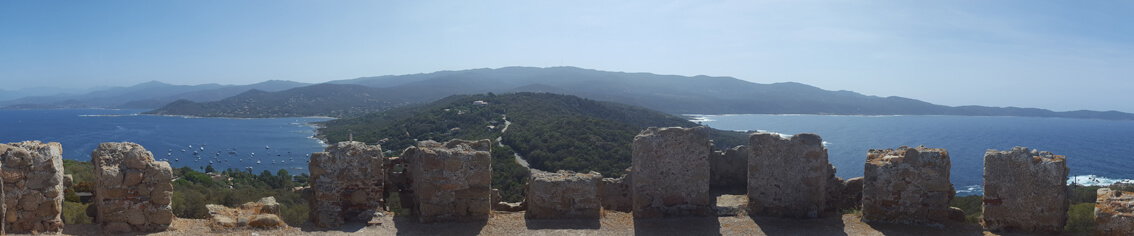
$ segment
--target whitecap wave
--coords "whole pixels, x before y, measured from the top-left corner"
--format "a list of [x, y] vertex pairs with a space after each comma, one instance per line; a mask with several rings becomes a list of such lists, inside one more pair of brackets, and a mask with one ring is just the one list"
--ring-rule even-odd
[[1115, 179], [1097, 176], [1095, 175], [1078, 175], [1074, 176], [1070, 176], [1067, 182], [1069, 185], [1072, 184], [1087, 186], [1108, 186], [1117, 183], [1134, 183], [1134, 180], [1128, 179]]
[[970, 185], [968, 186], [964, 186], [955, 189], [957, 194], [958, 195], [962, 196], [973, 195], [983, 195], [984, 189], [983, 190], [983, 185]]

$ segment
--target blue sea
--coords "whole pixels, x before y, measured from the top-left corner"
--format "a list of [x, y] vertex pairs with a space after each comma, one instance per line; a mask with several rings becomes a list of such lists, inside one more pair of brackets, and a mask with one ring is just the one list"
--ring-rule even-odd
[[982, 194], [983, 156], [988, 149], [1005, 150], [1018, 146], [1047, 151], [1066, 156], [1070, 172], [1069, 182], [1090, 185], [1102, 185], [1134, 179], [1134, 121], [1114, 121], [1060, 118], [1010, 117], [916, 116], [838, 116], [816, 115], [690, 115], [694, 121], [714, 128], [726, 130], [757, 130], [790, 135], [800, 133], [815, 133], [822, 137], [828, 150], [829, 160], [837, 169], [836, 175], [843, 178], [862, 176], [864, 170], [867, 151], [871, 149], [897, 148], [903, 145], [913, 147], [921, 145], [933, 148], [943, 148], [948, 150], [952, 161], [951, 180], [960, 195]]
[[159, 160], [167, 160], [175, 168], [186, 166], [199, 170], [210, 164], [218, 171], [228, 169], [246, 171], [250, 169], [256, 173], [266, 170], [276, 173], [279, 169], [285, 169], [291, 174], [307, 173], [308, 154], [323, 151], [325, 143], [313, 138], [316, 127], [308, 123], [329, 120], [324, 118], [231, 119], [227, 118], [197, 118], [170, 116], [137, 115], [143, 110], [68, 109], [64, 110], [0, 110], [0, 143], [7, 143], [34, 140], [45, 142], [58, 142], [62, 144], [64, 159], [90, 161], [90, 154], [102, 142], [133, 142], [142, 145]]

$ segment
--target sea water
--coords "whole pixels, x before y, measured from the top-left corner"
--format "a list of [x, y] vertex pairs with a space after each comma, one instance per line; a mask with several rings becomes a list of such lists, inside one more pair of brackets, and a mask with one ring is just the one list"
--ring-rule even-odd
[[845, 179], [863, 175], [868, 149], [897, 148], [901, 146], [940, 148], [948, 150], [952, 165], [950, 179], [960, 195], [982, 194], [983, 168], [983, 156], [988, 149], [1007, 150], [1020, 146], [1066, 156], [1070, 171], [1069, 182], [1088, 185], [1104, 185], [1134, 179], [1134, 121], [1114, 121], [1060, 118], [1016, 117], [913, 116], [839, 116], [817, 115], [691, 115], [692, 120], [714, 128], [728, 130], [755, 130], [785, 134], [814, 133], [821, 136], [828, 151], [829, 160], [837, 169], [836, 175]]
[[261, 119], [199, 118], [171, 116], [138, 115], [142, 110], [67, 109], [62, 110], [0, 110], [0, 143], [7, 143], [34, 140], [45, 142], [58, 142], [62, 144], [64, 159], [90, 161], [90, 154], [102, 142], [133, 142], [141, 145], [154, 154], [155, 159], [168, 161], [174, 169], [186, 166], [199, 170], [211, 164], [217, 171], [229, 169], [259, 173], [265, 170], [275, 173], [282, 168], [292, 174], [307, 173], [308, 154], [322, 151], [326, 145], [314, 138], [315, 127], [309, 123], [328, 120], [328, 118], [283, 118]]

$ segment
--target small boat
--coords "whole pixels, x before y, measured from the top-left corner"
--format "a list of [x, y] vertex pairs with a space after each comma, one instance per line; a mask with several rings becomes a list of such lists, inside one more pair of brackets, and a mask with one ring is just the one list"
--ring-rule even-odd
[[262, 162], [258, 160], [256, 163], [259, 164]]
[[176, 162], [180, 160], [176, 158], [175, 158], [174, 162], [175, 161]]
[[236, 154], [236, 152], [234, 151], [230, 151], [227, 153], [232, 154]]
[[265, 148], [266, 149], [270, 149], [270, 147], [266, 145]]
[[181, 149], [181, 152], [186, 152], [186, 150], [185, 149]]
[[209, 164], [213, 164], [213, 161], [209, 161]]

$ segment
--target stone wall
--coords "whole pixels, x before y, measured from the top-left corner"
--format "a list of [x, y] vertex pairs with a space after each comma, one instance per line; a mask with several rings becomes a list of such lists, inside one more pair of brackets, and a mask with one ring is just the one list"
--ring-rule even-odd
[[632, 193], [632, 187], [631, 183], [632, 178], [630, 172], [618, 178], [602, 178], [602, 189], [599, 192], [601, 205], [605, 210], [625, 212], [631, 212], [633, 202], [631, 197]]
[[385, 160], [382, 148], [377, 145], [367, 145], [361, 142], [352, 142], [348, 141], [334, 144], [325, 148], [324, 152], [313, 153], [310, 157], [309, 168], [311, 175], [310, 181], [313, 197], [308, 199], [310, 221], [319, 227], [327, 228], [340, 226], [346, 222], [368, 222], [383, 205], [383, 192], [386, 175]]
[[747, 185], [747, 171], [749, 151], [748, 147], [744, 145], [739, 145], [730, 149], [721, 151], [714, 151], [709, 159], [710, 167], [710, 173], [711, 177], [710, 182], [711, 186], [739, 187], [743, 187]]
[[1134, 235], [1134, 192], [1117, 191], [1107, 188], [1102, 188], [1097, 190], [1097, 201], [1095, 206], [1094, 217], [1096, 223], [1095, 230], [1095, 235]]
[[402, 155], [408, 165], [408, 174], [411, 179], [415, 205], [412, 209], [421, 222], [428, 222], [462, 220], [480, 220], [487, 219], [491, 211], [491, 178], [492, 174], [490, 149], [492, 145], [488, 139], [476, 141], [453, 140], [443, 144], [433, 141], [421, 141], [414, 147], [407, 148]]
[[124, 142], [122, 143], [102, 143], [91, 154], [91, 160], [94, 168], [95, 188], [95, 200], [93, 204], [97, 210], [96, 219], [104, 231], [108, 233], [147, 232], [162, 231], [169, 227], [174, 217], [170, 204], [173, 190], [172, 181], [173, 177], [172, 170], [168, 163], [155, 161], [152, 154], [139, 144]]
[[708, 129], [704, 127], [688, 128], [660, 128], [652, 127], [643, 131], [634, 138], [632, 160], [632, 188], [633, 216], [639, 218], [654, 218], [668, 216], [697, 215], [712, 215], [711, 198], [709, 191], [710, 170], [708, 158], [711, 148]]
[[63, 186], [62, 149], [60, 144], [53, 142], [44, 144], [38, 141], [25, 141], [18, 143], [0, 144], [0, 161], [2, 168], [0, 175], [3, 181], [3, 193], [5, 209], [4, 232], [8, 233], [53, 232], [60, 232], [64, 224], [60, 216], [63, 197]]
[[822, 139], [818, 135], [806, 133], [784, 138], [777, 134], [765, 133], [755, 133], [750, 136], [750, 155], [748, 163], [748, 192], [750, 213], [755, 215], [804, 218], [816, 218], [824, 211], [829, 178], [833, 177], [826, 150], [822, 144]]
[[555, 173], [536, 170], [532, 170], [530, 178], [527, 184], [526, 195], [527, 209], [525, 214], [526, 218], [541, 219], [576, 218], [599, 219], [602, 208], [599, 196], [602, 188], [602, 175], [596, 172], [582, 173], [561, 170]]
[[886, 222], [940, 226], [942, 222], [948, 219], [951, 211], [949, 204], [955, 192], [949, 179], [951, 164], [947, 150], [923, 147], [911, 148], [903, 146], [896, 150], [890, 149], [881, 150], [873, 149], [868, 151], [862, 194], [863, 220], [867, 222]]
[[1062, 231], [1067, 219], [1068, 201], [1067, 203], [1066, 182], [1069, 171], [1065, 158], [1045, 151], [1030, 150], [1024, 147], [1016, 147], [1009, 151], [988, 150], [984, 157], [984, 192], [982, 225], [988, 230], [999, 231], [1009, 231], [1029, 233], [1054, 233]]

